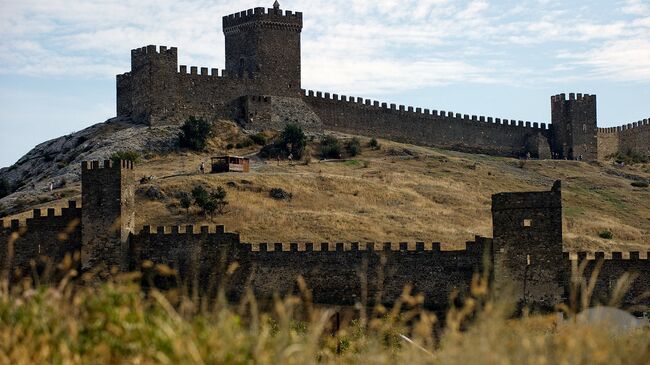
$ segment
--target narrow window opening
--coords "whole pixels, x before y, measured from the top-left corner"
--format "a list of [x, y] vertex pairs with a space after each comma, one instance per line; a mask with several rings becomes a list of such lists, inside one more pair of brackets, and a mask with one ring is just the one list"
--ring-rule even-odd
[[532, 227], [532, 219], [524, 219], [523, 224], [524, 227]]

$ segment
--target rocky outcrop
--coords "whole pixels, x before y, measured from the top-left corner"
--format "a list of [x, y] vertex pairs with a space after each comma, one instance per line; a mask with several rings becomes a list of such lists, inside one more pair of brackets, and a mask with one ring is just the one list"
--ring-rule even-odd
[[5, 210], [9, 210], [16, 205], [17, 200], [31, 198], [49, 190], [51, 182], [55, 189], [74, 184], [80, 181], [80, 164], [82, 160], [101, 160], [108, 159], [114, 152], [129, 150], [143, 153], [159, 153], [171, 151], [177, 147], [178, 131], [178, 126], [170, 126], [150, 127], [134, 124], [128, 119], [113, 118], [103, 123], [94, 125], [83, 130], [42, 143], [38, 145], [10, 167], [0, 169], [0, 180], [6, 180], [16, 191], [0, 200], [0, 204]]

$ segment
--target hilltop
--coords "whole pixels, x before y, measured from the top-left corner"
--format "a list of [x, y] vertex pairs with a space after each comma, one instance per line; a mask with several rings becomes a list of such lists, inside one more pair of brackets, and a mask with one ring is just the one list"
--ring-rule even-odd
[[[113, 120], [40, 145], [11, 167], [0, 171], [0, 177], [22, 185], [18, 192], [0, 200], [5, 209], [13, 214], [9, 218], [30, 216], [30, 208], [42, 206], [63, 206], [68, 199], [79, 199], [79, 161], [90, 159], [106, 159], [113, 152], [126, 149], [139, 151], [143, 157], [137, 168], [137, 178], [152, 176], [151, 180], [138, 186], [136, 202], [139, 207], [137, 225], [175, 225], [212, 223], [195, 209], [187, 213], [179, 205], [179, 192], [188, 192], [198, 184], [213, 187], [222, 186], [227, 190], [229, 204], [224, 215], [215, 217], [214, 223], [224, 224], [229, 231], [240, 232], [243, 241], [255, 243], [272, 240], [278, 242], [377, 241], [440, 241], [448, 247], [458, 246], [478, 235], [491, 236], [490, 196], [505, 191], [547, 190], [555, 179], [563, 180], [565, 250], [648, 250], [650, 246], [650, 189], [632, 187], [632, 181], [650, 180], [650, 166], [646, 164], [620, 167], [608, 162], [586, 162], [555, 160], [523, 160], [457, 152], [380, 140], [381, 148], [376, 150], [365, 147], [369, 139], [361, 136], [363, 149], [361, 155], [344, 160], [318, 161], [316, 136], [310, 147], [314, 157], [309, 164], [256, 158], [260, 146], [226, 149], [247, 139], [247, 135], [233, 122], [219, 121], [205, 154], [177, 150], [177, 127], [150, 127], [134, 126], [120, 120]], [[198, 174], [200, 161], [208, 163], [210, 157], [227, 153], [252, 156], [251, 173]], [[268, 195], [271, 188], [280, 188], [293, 194], [291, 200], [274, 200]], [[602, 239], [598, 234], [606, 229], [613, 233], [613, 239]], [[56, 188], [51, 194], [47, 188], [49, 181], [55, 181]], [[335, 134], [338, 138], [347, 139], [351, 135]]]

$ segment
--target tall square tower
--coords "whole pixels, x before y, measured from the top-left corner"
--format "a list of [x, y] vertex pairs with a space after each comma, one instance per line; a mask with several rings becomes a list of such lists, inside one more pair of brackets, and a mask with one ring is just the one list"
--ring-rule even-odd
[[256, 92], [262, 95], [297, 96], [301, 95], [301, 33], [303, 25], [302, 13], [289, 11], [284, 12], [277, 1], [272, 8], [266, 9], [260, 7], [223, 17], [223, 30], [225, 37], [226, 72], [230, 75], [248, 76], [257, 80], [254, 84], [259, 88]]
[[564, 260], [563, 254], [561, 182], [557, 180], [550, 191], [542, 192], [503, 193], [492, 195], [494, 273], [494, 284], [496, 291], [512, 294], [519, 304], [529, 306], [548, 309], [561, 302], [564, 291], [565, 266], [568, 262]]
[[135, 227], [135, 176], [132, 162], [122, 161], [116, 163], [107, 159], [101, 167], [99, 161], [82, 162], [82, 245], [81, 250], [82, 270], [90, 269], [101, 263], [105, 264], [107, 268], [117, 267], [122, 270], [128, 270], [129, 238]]
[[552, 111], [552, 132], [553, 136], [551, 146], [553, 152], [560, 158], [573, 159], [581, 159], [589, 161], [594, 161], [598, 159], [597, 135], [597, 108], [595, 95], [581, 94], [575, 94], [571, 93], [567, 99], [565, 94], [556, 95], [551, 98]]

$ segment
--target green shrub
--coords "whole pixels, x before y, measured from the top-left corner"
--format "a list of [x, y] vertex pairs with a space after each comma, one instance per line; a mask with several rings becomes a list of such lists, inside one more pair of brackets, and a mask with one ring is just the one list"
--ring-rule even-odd
[[599, 237], [604, 239], [609, 240], [613, 239], [613, 233], [609, 230], [602, 230], [604, 231], [600, 231], [598, 235], [599, 235]]
[[135, 164], [139, 162], [141, 158], [141, 154], [136, 151], [129, 150], [127, 151], [119, 151], [112, 154], [110, 158], [115, 164], [119, 164], [121, 160], [129, 161]]
[[11, 185], [6, 179], [2, 178], [1, 180], [0, 178], [0, 198], [7, 196], [12, 193], [12, 190]]
[[381, 146], [380, 145], [376, 138], [373, 137], [370, 141], [369, 140], [368, 147], [369, 147], [376, 150], [380, 149]]
[[252, 139], [249, 138], [245, 140], [236, 144], [235, 147], [235, 148], [240, 149], [249, 147], [253, 145], [254, 143]]
[[350, 140], [346, 142], [346, 144], [345, 148], [349, 155], [353, 157], [358, 155], [361, 151], [361, 144], [359, 139], [355, 137]]
[[228, 143], [230, 144], [227, 144], [226, 149], [229, 150], [233, 149], [235, 147], [232, 143]]
[[267, 141], [266, 137], [263, 134], [259, 133], [258, 134], [252, 135], [251, 134], [250, 139], [256, 144], [262, 146], [266, 145]]
[[647, 188], [649, 185], [649, 183], [644, 181], [635, 181], [630, 184], [634, 187], [643, 188]]
[[278, 140], [271, 144], [264, 146], [258, 155], [263, 158], [287, 158], [290, 154], [293, 160], [300, 160], [305, 152], [306, 142], [306, 137], [300, 127], [290, 124], [285, 127]]
[[320, 153], [322, 158], [341, 158], [341, 146], [339, 141], [336, 137], [332, 136], [326, 136], [321, 140], [320, 147]]
[[631, 149], [627, 149], [627, 150], [623, 152], [619, 152], [612, 156], [617, 163], [624, 163], [628, 165], [631, 165], [639, 163], [646, 163], [649, 161], [649, 157], [635, 150]]
[[198, 119], [194, 117], [190, 117], [181, 127], [181, 131], [179, 134], [179, 143], [181, 148], [188, 148], [197, 151], [203, 151], [206, 147], [208, 138], [212, 136], [212, 127], [210, 123], [202, 119]]
[[185, 209], [186, 209], [186, 214], [189, 214], [189, 210], [192, 204], [192, 195], [186, 192], [182, 192], [180, 193], [179, 202], [181, 207]]
[[291, 154], [294, 160], [298, 160], [301, 159], [306, 145], [306, 138], [304, 133], [300, 127], [292, 124], [288, 124], [283, 131], [280, 137], [281, 145], [282, 149], [287, 153], [287, 155]]
[[191, 194], [194, 199], [195, 204], [202, 209], [204, 213], [210, 215], [211, 219], [213, 216], [215, 211], [217, 211], [223, 215], [225, 207], [229, 204], [226, 200], [227, 193], [224, 188], [220, 186], [215, 190], [208, 192], [204, 187], [199, 185], [194, 188]]

